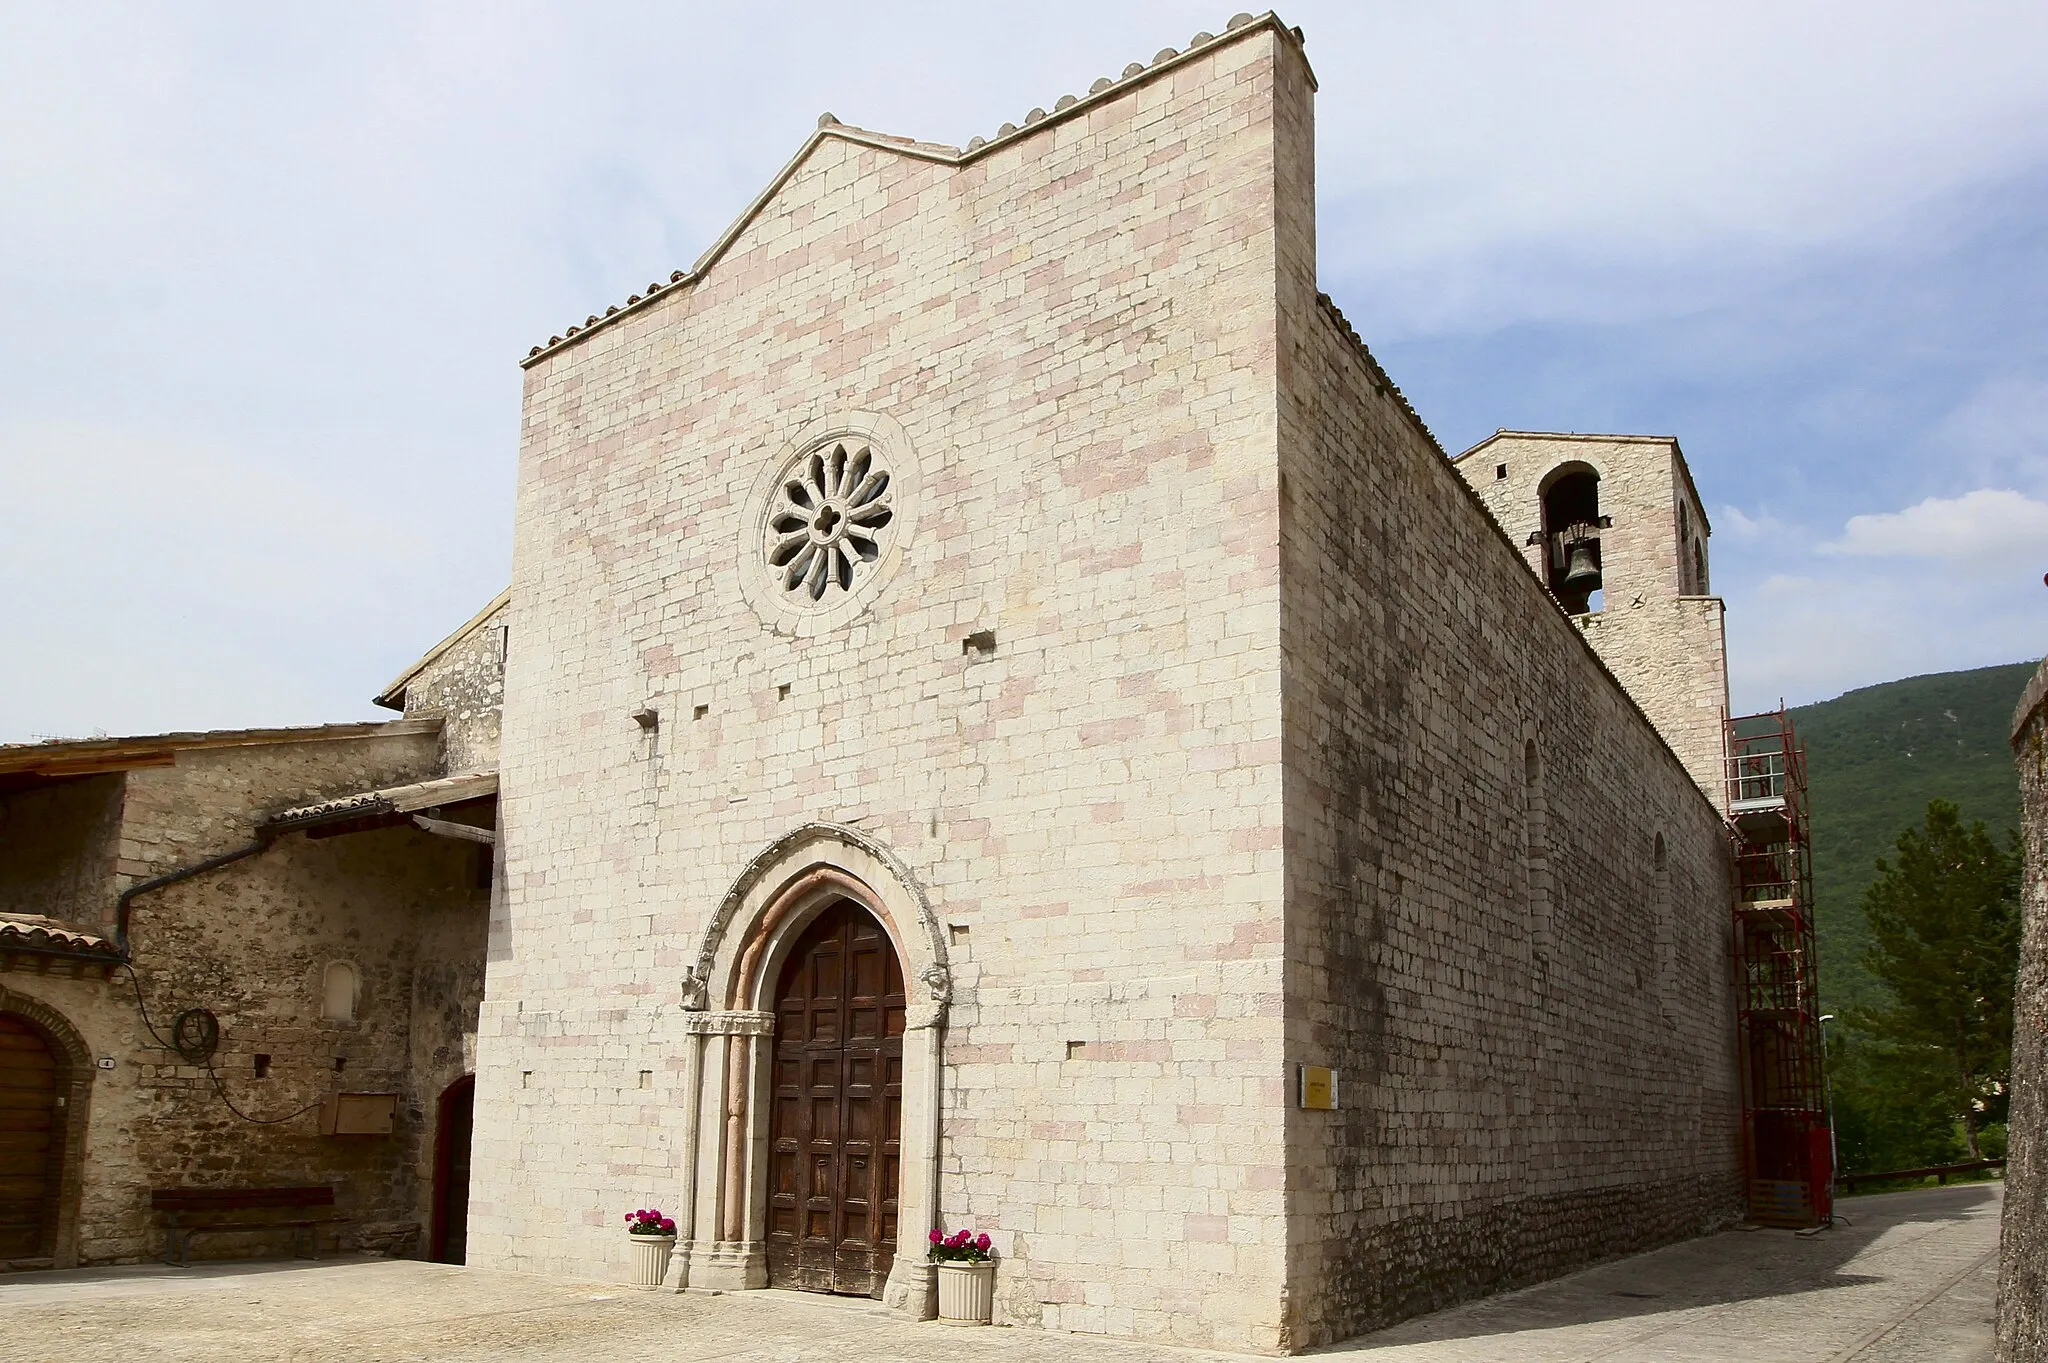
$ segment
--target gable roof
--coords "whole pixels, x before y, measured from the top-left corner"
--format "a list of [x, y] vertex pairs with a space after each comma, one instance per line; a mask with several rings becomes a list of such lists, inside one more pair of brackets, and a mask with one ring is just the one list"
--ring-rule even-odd
[[438, 778], [363, 791], [273, 812], [259, 818], [258, 827], [273, 832], [289, 831], [376, 814], [411, 813], [497, 794], [499, 775], [493, 771]]
[[0, 775], [31, 775], [45, 777], [95, 774], [174, 765], [178, 752], [189, 750], [437, 733], [442, 720], [431, 718], [294, 727], [173, 733], [150, 736], [65, 740], [26, 744], [0, 745]]
[[[1034, 107], [1020, 125], [1005, 123], [992, 138], [973, 137], [964, 149], [884, 134], [840, 123], [830, 112], [821, 116], [818, 127], [784, 167], [688, 271], [675, 270], [666, 281], [651, 282], [645, 294], [635, 294], [532, 348], [520, 364], [525, 369], [659, 300], [696, 284], [731, 247], [743, 231], [761, 214], [809, 156], [824, 140], [835, 139], [916, 159], [957, 168], [1065, 122], [1105, 102], [1124, 97], [1182, 65], [1256, 33], [1269, 30], [1285, 36], [1299, 48], [1306, 42], [1301, 28], [1287, 26], [1272, 10], [1257, 17], [1241, 12], [1230, 19], [1223, 34], [1196, 33], [1185, 50], [1162, 48], [1149, 64], [1133, 62], [1117, 77], [1096, 79], [1085, 96], [1063, 95], [1049, 111]], [[1315, 89], [1313, 72], [1309, 73], [1310, 88]]]
[[404, 710], [406, 687], [418, 674], [465, 640], [510, 602], [511, 590], [509, 586], [489, 602], [484, 608], [426, 652], [383, 688], [373, 699], [373, 704], [396, 710]]

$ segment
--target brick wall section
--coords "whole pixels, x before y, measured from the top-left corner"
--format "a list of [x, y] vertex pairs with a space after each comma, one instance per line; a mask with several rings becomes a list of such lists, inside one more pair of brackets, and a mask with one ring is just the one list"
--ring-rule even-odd
[[[902, 857], [950, 925], [956, 988], [946, 1041], [943, 1216], [989, 1230], [999, 1243], [998, 1320], [1235, 1347], [1275, 1348], [1282, 1296], [1279, 712], [1273, 360], [1272, 73], [1282, 36], [1265, 28], [962, 169], [827, 138], [701, 283], [538, 363], [527, 372], [503, 757], [506, 895], [494, 934], [479, 1082], [471, 1262], [586, 1275], [623, 1262], [620, 1210], [675, 1198], [681, 1137], [679, 977], [715, 904], [752, 855], [806, 820], [856, 822]], [[854, 624], [801, 640], [770, 632], [737, 585], [741, 505], [763, 462], [808, 423], [849, 410], [880, 411], [904, 427], [921, 470], [919, 521], [902, 571]], [[650, 739], [628, 717], [650, 701], [666, 718]], [[993, 630], [993, 654], [962, 653], [965, 634]]]
[[[123, 786], [123, 777], [117, 773], [57, 781], [0, 794], [0, 866], [5, 868], [4, 890], [0, 890], [0, 913], [41, 914], [58, 918], [78, 904], [101, 905], [112, 901]], [[92, 919], [74, 926], [87, 927], [99, 920], [96, 912]]]
[[1545, 479], [1565, 463], [1589, 464], [1600, 474], [1599, 505], [1614, 523], [1601, 532], [1602, 609], [1573, 617], [1602, 660], [1644, 712], [1716, 806], [1724, 804], [1723, 729], [1728, 701], [1723, 604], [1692, 571], [1692, 548], [1699, 547], [1701, 567], [1712, 573], [1705, 551], [1710, 528], [1677, 442], [1667, 437], [1575, 435], [1505, 431], [1459, 456], [1454, 464], [1542, 582], [1544, 546], [1525, 543], [1542, 528], [1541, 492]]
[[[1339, 1070], [1339, 1112], [1288, 1111], [1289, 1312], [1283, 1343], [1299, 1349], [1728, 1223], [1739, 1211], [1740, 1159], [1725, 938], [1730, 875], [1724, 826], [1683, 765], [1609, 678], [1379, 372], [1315, 297], [1310, 211], [1305, 195], [1311, 150], [1305, 81], [1282, 82], [1282, 190], [1281, 313], [1282, 598], [1287, 836], [1288, 1059]], [[1531, 900], [1523, 745], [1531, 735], [1539, 748], [1551, 907], [1541, 927]], [[1670, 888], [1660, 897], [1654, 848], [1664, 836]]]
[[2048, 1156], [2048, 662], [2035, 675], [2018, 709], [2012, 739], [2021, 788], [2023, 844], [2022, 903], [2023, 933], [2014, 1012], [2013, 1085], [2009, 1118], [2010, 1142], [2003, 1215], [1996, 1349], [1997, 1363], [2037, 1363], [2048, 1358]]
[[[349, 1224], [342, 1243], [394, 1252], [420, 1252], [430, 1190], [419, 1177], [430, 1163], [434, 1098], [461, 1072], [480, 997], [486, 908], [474, 884], [476, 848], [400, 827], [318, 840], [290, 834], [262, 855], [136, 899], [131, 942], [142, 995], [160, 1035], [186, 1007], [207, 1007], [219, 1016], [222, 1040], [214, 1065], [233, 1103], [256, 1118], [289, 1113], [337, 1088], [401, 1094], [397, 1136], [322, 1139], [312, 1112], [269, 1127], [244, 1123], [223, 1105], [202, 1068], [189, 1065], [151, 1039], [125, 971], [106, 981], [12, 971], [0, 983], [59, 1012], [114, 1069], [95, 1072], [78, 1245], [82, 1262], [130, 1262], [162, 1251], [147, 1206], [151, 1186], [249, 1186], [332, 1182]], [[256, 813], [438, 774], [434, 727], [412, 724], [389, 736], [196, 749], [180, 753], [174, 766], [128, 772], [121, 832], [123, 887], [250, 842]], [[362, 982], [355, 1022], [321, 1019], [322, 972], [336, 958], [354, 964]], [[220, 1236], [197, 1242], [201, 1256], [280, 1253], [279, 1236]], [[114, 900], [111, 894], [70, 904], [65, 917], [111, 930]], [[269, 1055], [269, 1078], [255, 1078], [255, 1055]]]

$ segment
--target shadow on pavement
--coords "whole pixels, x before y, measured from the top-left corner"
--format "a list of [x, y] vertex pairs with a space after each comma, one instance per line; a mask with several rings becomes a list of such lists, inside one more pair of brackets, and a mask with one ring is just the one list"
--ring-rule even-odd
[[1362, 1336], [1308, 1351], [1313, 1354], [1360, 1353], [1391, 1346], [1480, 1337], [1658, 1315], [1885, 1281], [1885, 1275], [1852, 1271], [1854, 1261], [1890, 1230], [1917, 1225], [1953, 1225], [1998, 1215], [1999, 1184], [1977, 1183], [1858, 1197], [1836, 1207], [1848, 1220], [1809, 1238], [1784, 1230], [1730, 1231], [1603, 1263], [1562, 1278], [1457, 1306]]

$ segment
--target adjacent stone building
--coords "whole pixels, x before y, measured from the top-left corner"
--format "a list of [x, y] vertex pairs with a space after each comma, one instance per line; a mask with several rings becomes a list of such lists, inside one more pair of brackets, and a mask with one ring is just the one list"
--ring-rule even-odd
[[[1317, 285], [1311, 76], [1298, 34], [1271, 16], [1234, 23], [960, 149], [823, 124], [702, 261], [536, 348], [527, 363], [501, 754], [503, 863], [479, 1042], [471, 1262], [550, 1273], [617, 1271], [621, 1212], [655, 1202], [678, 1218], [677, 1286], [815, 1288], [929, 1310], [926, 1229], [973, 1224], [995, 1238], [1000, 1321], [1282, 1352], [1728, 1222], [1742, 1192], [1726, 943], [1731, 869], [1719, 804], [1720, 604], [1705, 594], [1705, 518], [1673, 442], [1504, 435], [1453, 464]], [[1597, 472], [1603, 545], [1604, 610], [1570, 618], [1521, 554], [1557, 476]], [[1459, 476], [1479, 461], [1508, 464], [1507, 492]]]
[[[154, 1189], [332, 1186], [339, 1220], [321, 1244], [462, 1261], [466, 1213], [468, 1120], [494, 858], [497, 704], [503, 634], [492, 626], [495, 605], [413, 667], [381, 697], [410, 710], [399, 722], [0, 746], [0, 1266], [26, 1267], [138, 1261], [165, 1253], [165, 1223], [150, 1207]], [[320, 1104], [337, 1093], [383, 1095], [390, 1134], [322, 1134]], [[211, 1234], [194, 1245], [206, 1257], [281, 1253], [289, 1241], [266, 1231]]]
[[2013, 1013], [2012, 1089], [2008, 1127], [2010, 1135], [2003, 1214], [1996, 1356], [2000, 1363], [2035, 1363], [2048, 1357], [2048, 1099], [2043, 1090], [2048, 1081], [2048, 663], [2043, 663], [2024, 694], [2014, 717], [2012, 740], [2020, 781], [2023, 839], [2021, 906], [2023, 934]]

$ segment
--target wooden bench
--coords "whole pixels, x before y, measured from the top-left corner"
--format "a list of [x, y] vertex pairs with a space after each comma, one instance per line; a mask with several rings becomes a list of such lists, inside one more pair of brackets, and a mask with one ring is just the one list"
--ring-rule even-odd
[[305, 1214], [335, 1206], [334, 1189], [330, 1186], [235, 1189], [158, 1188], [151, 1191], [152, 1210], [163, 1214], [167, 1235], [164, 1263], [188, 1267], [192, 1235], [214, 1231], [292, 1230], [295, 1257], [317, 1258], [317, 1228], [347, 1219], [329, 1214]]

